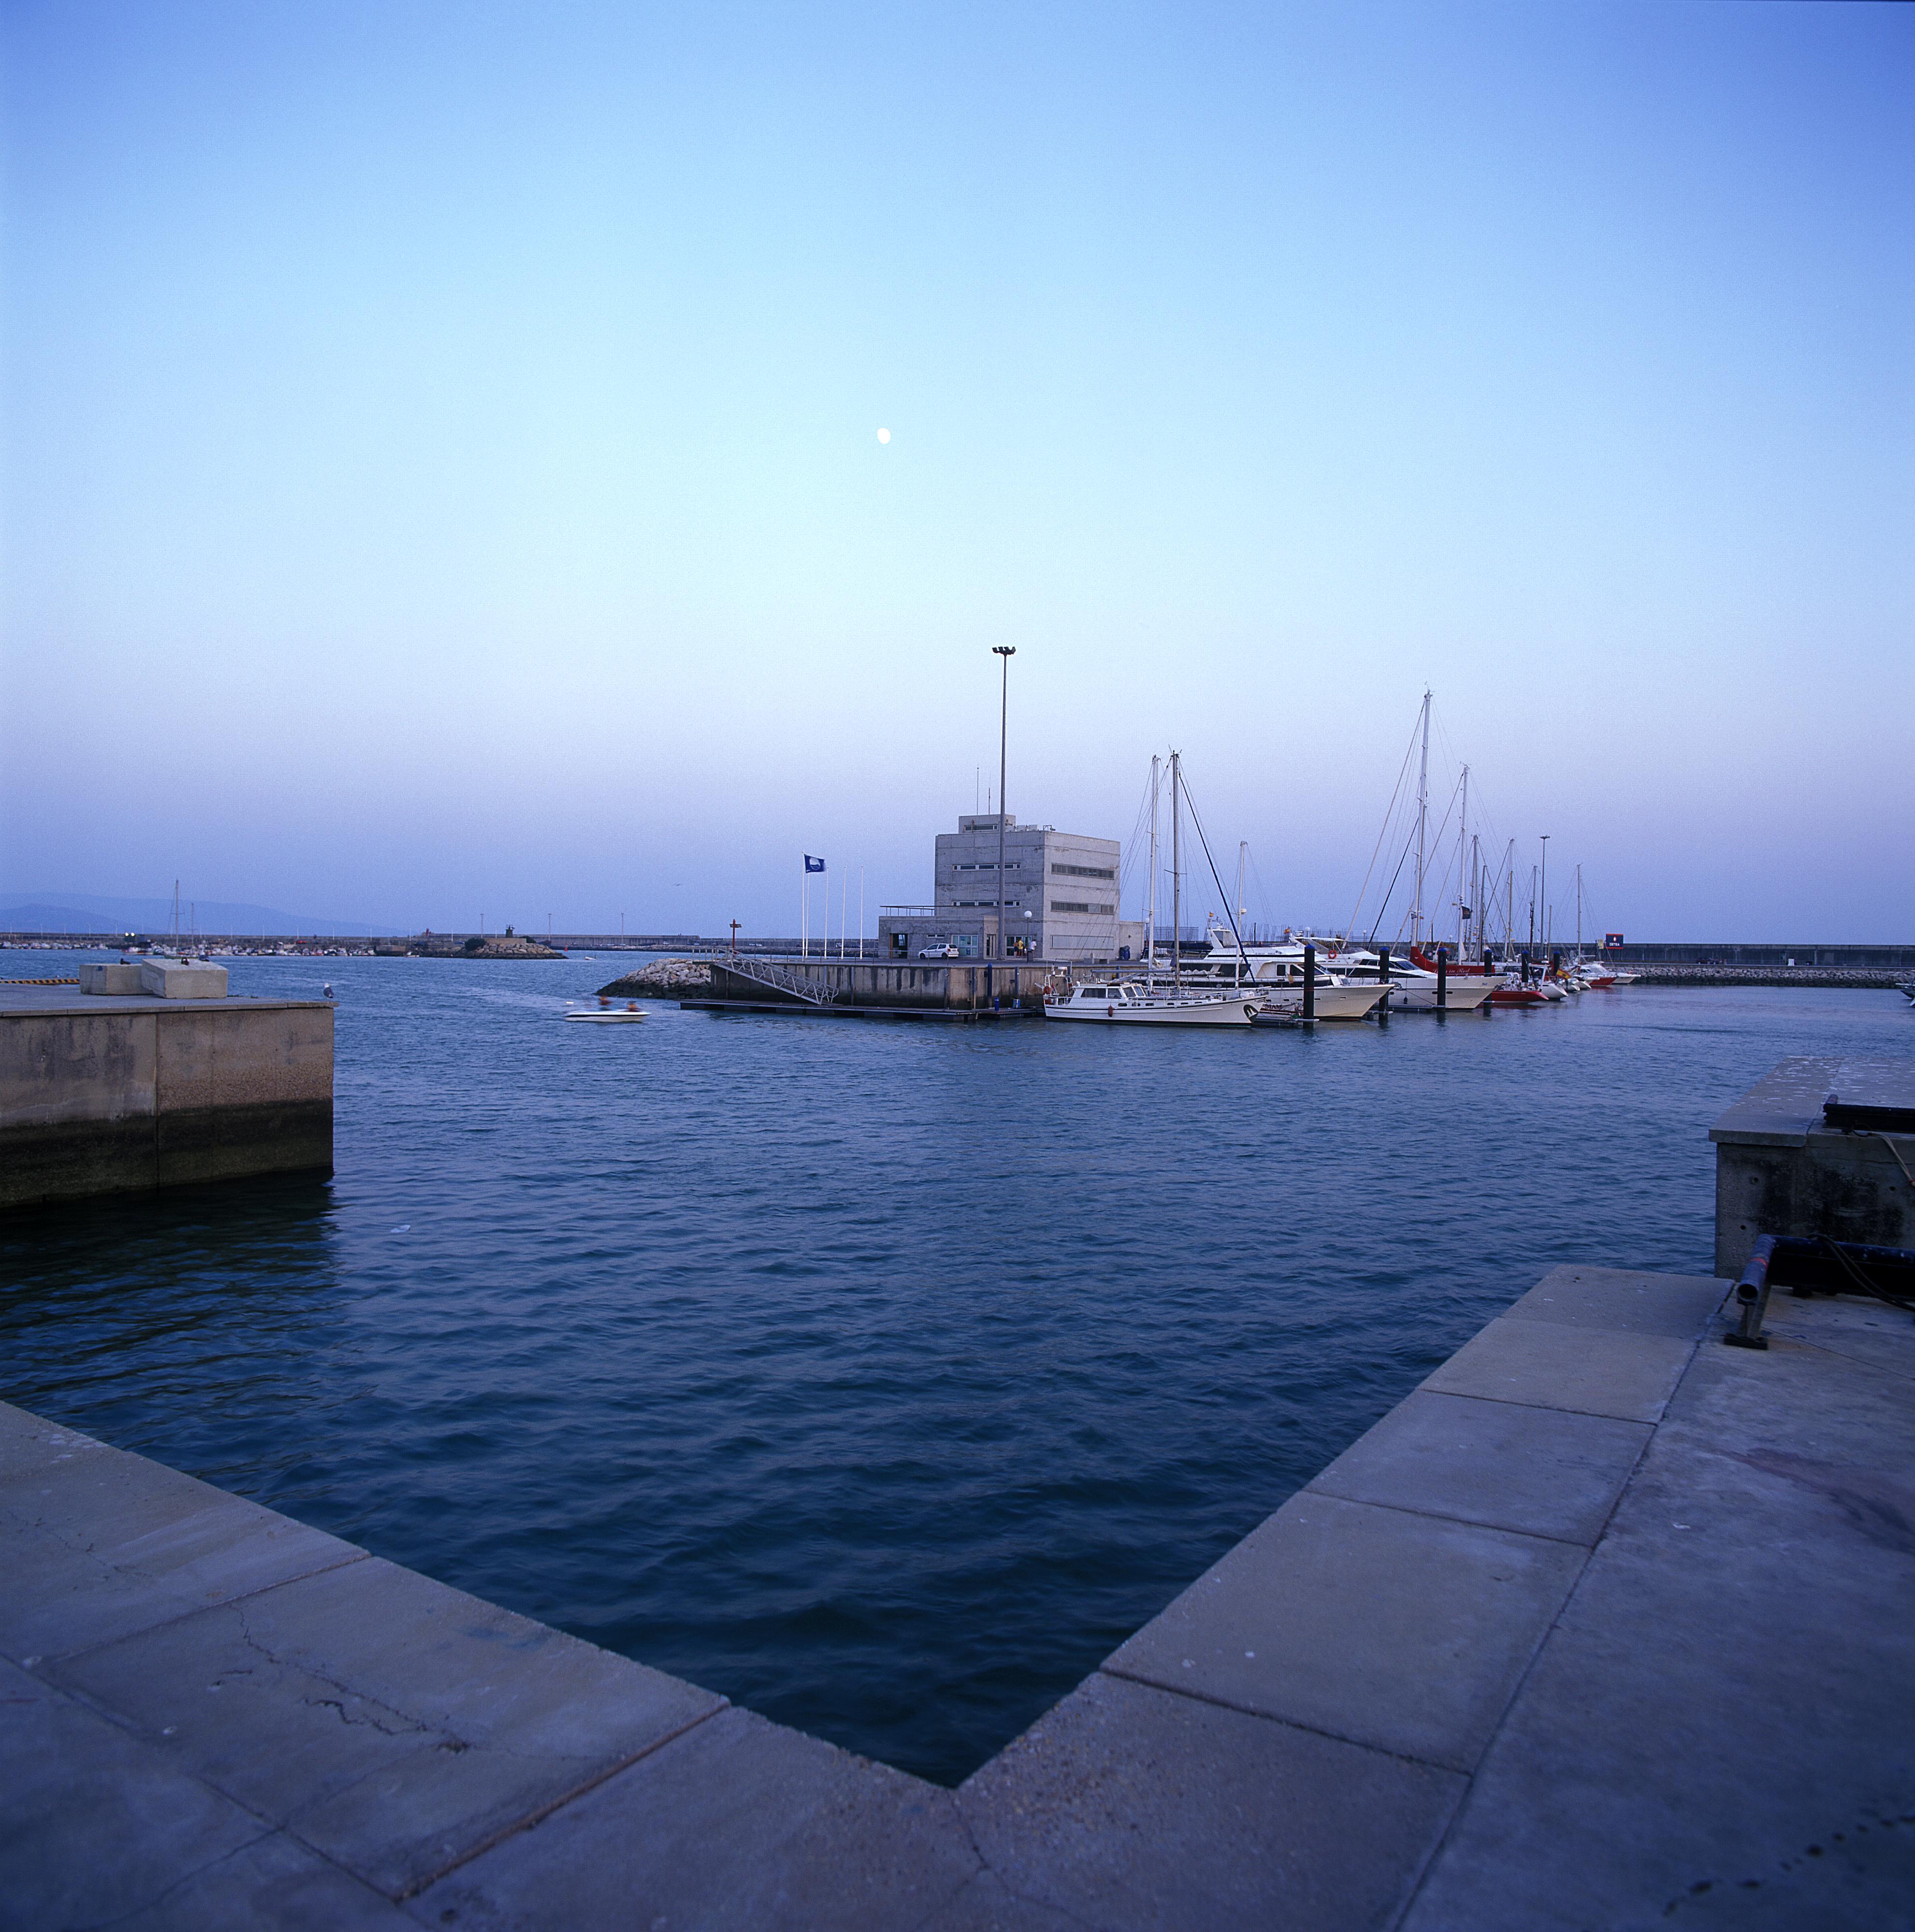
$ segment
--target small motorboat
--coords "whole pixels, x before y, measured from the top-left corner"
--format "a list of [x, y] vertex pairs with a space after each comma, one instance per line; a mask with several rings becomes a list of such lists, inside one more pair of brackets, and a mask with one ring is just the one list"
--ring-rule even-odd
[[596, 1007], [569, 1010], [558, 1016], [566, 1022], [602, 1024], [623, 1024], [641, 1022], [646, 1018], [646, 1010], [638, 1006], [635, 1001], [629, 1000], [622, 1006], [614, 1006], [609, 1000], [601, 999]]

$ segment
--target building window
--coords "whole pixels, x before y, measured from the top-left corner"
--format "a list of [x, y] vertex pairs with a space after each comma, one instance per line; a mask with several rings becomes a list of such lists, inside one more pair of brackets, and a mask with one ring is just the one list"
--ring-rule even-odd
[[1050, 901], [1050, 910], [1054, 913], [1062, 913], [1109, 915], [1115, 910], [1114, 906], [1106, 904], [1096, 904], [1088, 902], [1054, 901]]
[[1112, 880], [1115, 877], [1114, 869], [1053, 862], [1051, 868], [1052, 874]]
[[[953, 869], [962, 871], [994, 871], [998, 869], [995, 861], [989, 862], [959, 862]], [[1004, 868], [1006, 872], [1022, 869], [1021, 862], [1007, 861]], [[1105, 873], [1099, 876], [1110, 877], [1111, 874]]]

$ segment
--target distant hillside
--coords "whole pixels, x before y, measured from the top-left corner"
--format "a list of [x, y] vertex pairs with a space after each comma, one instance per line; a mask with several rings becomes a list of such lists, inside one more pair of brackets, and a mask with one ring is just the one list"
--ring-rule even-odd
[[[164, 933], [171, 930], [173, 914], [171, 898], [137, 899], [51, 892], [0, 897], [0, 930], [35, 932]], [[308, 915], [296, 915], [255, 904], [218, 902], [191, 902], [182, 894], [179, 914], [181, 928], [206, 933], [362, 936], [386, 936], [395, 928]]]

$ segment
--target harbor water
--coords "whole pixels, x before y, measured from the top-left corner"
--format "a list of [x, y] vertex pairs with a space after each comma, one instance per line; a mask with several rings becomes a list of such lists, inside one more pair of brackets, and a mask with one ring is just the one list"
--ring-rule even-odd
[[[1007, 1741], [1543, 1272], [1562, 1260], [1706, 1274], [1712, 1239], [1710, 1120], [1784, 1054], [1915, 1050], [1915, 1015], [1895, 993], [1630, 987], [1549, 1010], [1278, 1031], [1142, 1032], [1025, 1022], [989, 1027], [689, 1013], [656, 1001], [642, 1026], [565, 1026], [555, 1016], [629, 961], [230, 960], [234, 992], [338, 998], [337, 1172], [332, 1182], [260, 1182], [86, 1203], [14, 1218], [0, 1231], [0, 1394], [865, 1754], [953, 1783]], [[15, 973], [69, 971], [80, 956], [16, 952]]]

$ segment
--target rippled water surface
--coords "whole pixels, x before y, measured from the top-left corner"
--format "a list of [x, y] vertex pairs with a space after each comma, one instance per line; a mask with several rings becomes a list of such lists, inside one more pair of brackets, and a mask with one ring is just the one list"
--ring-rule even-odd
[[[979, 1028], [684, 1013], [657, 1002], [643, 1027], [565, 1028], [554, 1016], [614, 968], [566, 962], [231, 962], [235, 992], [338, 994], [338, 1173], [331, 1184], [238, 1184], [35, 1214], [5, 1232], [0, 1393], [862, 1752], [953, 1782], [1009, 1739], [1544, 1270], [1564, 1259], [1706, 1273], [1712, 1240], [1711, 1118], [1784, 1053], [1915, 1048], [1915, 1018], [1894, 993], [1626, 989], [1550, 1011], [1279, 1032], [1132, 1034], [1033, 1022]], [[56, 956], [13, 953], [8, 973], [53, 970]]]

